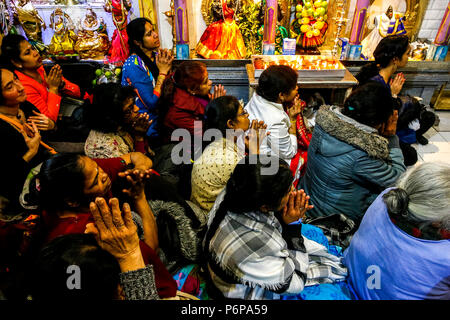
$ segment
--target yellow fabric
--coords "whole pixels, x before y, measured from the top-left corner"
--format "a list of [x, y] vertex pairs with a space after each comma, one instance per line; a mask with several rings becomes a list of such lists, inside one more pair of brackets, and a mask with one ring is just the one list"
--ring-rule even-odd
[[60, 35], [58, 34], [54, 34], [51, 40], [51, 42], [49, 48], [49, 53], [52, 54], [56, 54], [61, 52], [66, 53], [72, 53], [74, 50], [74, 44], [76, 37], [75, 33], [73, 31], [69, 30]]
[[224, 188], [238, 162], [244, 157], [244, 153], [239, 151], [235, 143], [231, 142], [224, 138], [220, 140], [212, 142], [204, 151], [200, 157], [195, 162], [193, 166], [191, 180], [192, 186], [191, 201], [203, 210], [210, 211], [217, 197]]
[[148, 18], [151, 22], [151, 23], [157, 32], [157, 28], [158, 27], [156, 15], [155, 7], [153, 3], [153, 0], [140, 0], [139, 2], [140, 16], [146, 18]]
[[243, 59], [246, 55], [246, 50], [244, 42], [241, 33], [236, 23], [234, 20], [230, 21], [225, 21], [222, 26], [223, 26], [222, 33], [222, 40], [216, 50], [223, 53], [223, 57], [226, 59]]

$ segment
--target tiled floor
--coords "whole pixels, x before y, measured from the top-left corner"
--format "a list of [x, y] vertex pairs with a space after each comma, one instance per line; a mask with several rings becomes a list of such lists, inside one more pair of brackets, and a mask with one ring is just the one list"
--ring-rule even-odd
[[450, 164], [450, 110], [448, 111], [436, 111], [436, 114], [440, 117], [440, 122], [439, 126], [433, 127], [424, 135], [429, 141], [428, 145], [413, 144], [417, 151], [419, 159], [418, 163], [423, 162], [433, 161], [437, 161], [444, 162]]

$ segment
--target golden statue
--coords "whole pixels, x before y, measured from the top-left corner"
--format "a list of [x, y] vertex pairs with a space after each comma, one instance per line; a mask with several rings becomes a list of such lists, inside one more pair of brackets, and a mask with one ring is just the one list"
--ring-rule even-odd
[[47, 48], [42, 41], [42, 32], [41, 28], [46, 29], [46, 26], [44, 21], [32, 4], [29, 0], [18, 0], [17, 2], [11, 1], [15, 7], [15, 11], [17, 19], [22, 27], [29, 41], [40, 53], [44, 53]]
[[54, 31], [48, 51], [50, 55], [67, 55], [74, 54], [74, 44], [77, 39], [77, 37], [74, 31], [74, 26], [70, 16], [59, 8], [58, 8], [50, 15], [50, 26]]
[[85, 15], [80, 21], [78, 29], [78, 39], [75, 45], [75, 51], [79, 54], [82, 59], [102, 59], [108, 50], [109, 48], [109, 40], [106, 31], [106, 26], [103, 19], [98, 19], [96, 14], [89, 6]]

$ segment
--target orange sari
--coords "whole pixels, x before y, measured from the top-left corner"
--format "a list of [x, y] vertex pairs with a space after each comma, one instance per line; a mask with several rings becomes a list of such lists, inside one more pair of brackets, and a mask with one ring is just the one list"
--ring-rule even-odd
[[226, 0], [222, 0], [223, 19], [217, 21], [209, 25], [203, 34], [196, 48], [197, 54], [206, 59], [244, 59], [247, 53], [243, 38], [234, 18], [234, 10], [227, 6]]

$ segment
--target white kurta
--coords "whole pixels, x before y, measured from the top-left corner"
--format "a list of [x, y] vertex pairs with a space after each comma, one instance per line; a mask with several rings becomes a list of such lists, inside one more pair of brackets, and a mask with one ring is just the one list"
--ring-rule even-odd
[[293, 134], [289, 134], [290, 121], [289, 117], [283, 108], [282, 104], [271, 102], [261, 97], [255, 93], [249, 103], [245, 106], [245, 110], [249, 113], [250, 122], [255, 119], [259, 121], [264, 121], [267, 126], [266, 130], [271, 133], [262, 141], [260, 148], [260, 154], [270, 155], [271, 154], [275, 155], [284, 160], [289, 164], [292, 158], [296, 155], [298, 146], [297, 141], [297, 137]]

